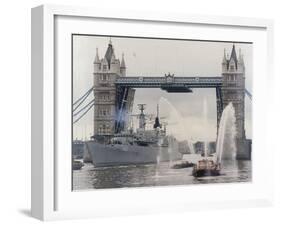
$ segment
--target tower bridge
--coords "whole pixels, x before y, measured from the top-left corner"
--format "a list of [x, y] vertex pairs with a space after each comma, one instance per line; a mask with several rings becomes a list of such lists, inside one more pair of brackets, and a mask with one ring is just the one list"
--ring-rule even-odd
[[[240, 50], [237, 58], [234, 44], [229, 58], [224, 51], [222, 62], [222, 75], [206, 77], [196, 76], [190, 77], [179, 75], [175, 76], [169, 73], [163, 76], [146, 76], [130, 77], [126, 76], [126, 66], [123, 54], [121, 62], [115, 56], [113, 45], [110, 41], [104, 57], [100, 60], [97, 49], [94, 64], [94, 85], [91, 90], [94, 94], [94, 103], [89, 106], [80, 118], [73, 122], [76, 122], [94, 106], [94, 135], [95, 139], [109, 139], [115, 134], [125, 130], [128, 126], [128, 115], [132, 112], [135, 90], [137, 88], [159, 88], [168, 92], [179, 93], [189, 93], [196, 88], [214, 88], [216, 92], [217, 118], [217, 125], [218, 127], [223, 110], [231, 101], [235, 110], [237, 137], [236, 135], [237, 159], [250, 159], [250, 148], [246, 148], [246, 141], [244, 120], [245, 116], [245, 67], [243, 57]], [[74, 102], [78, 105], [74, 108], [74, 112], [81, 103]], [[251, 94], [246, 90], [246, 94], [251, 98]], [[90, 91], [83, 96], [88, 96]], [[84, 101], [85, 99], [82, 95], [81, 99]]]

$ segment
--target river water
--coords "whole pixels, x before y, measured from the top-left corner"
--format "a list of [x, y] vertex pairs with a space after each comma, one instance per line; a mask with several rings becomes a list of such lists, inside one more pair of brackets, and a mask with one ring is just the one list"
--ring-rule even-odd
[[73, 190], [81, 190], [98, 189], [113, 188], [136, 187], [164, 186], [171, 185], [184, 185], [197, 184], [220, 183], [250, 182], [252, 174], [251, 171], [251, 161], [224, 161], [222, 165], [221, 176], [215, 176], [196, 178], [192, 177], [192, 167], [189, 168], [175, 169], [170, 168], [173, 163], [166, 162], [162, 162], [158, 164], [136, 165], [125, 166], [107, 167], [96, 168], [91, 164], [85, 164], [81, 170], [73, 170]]

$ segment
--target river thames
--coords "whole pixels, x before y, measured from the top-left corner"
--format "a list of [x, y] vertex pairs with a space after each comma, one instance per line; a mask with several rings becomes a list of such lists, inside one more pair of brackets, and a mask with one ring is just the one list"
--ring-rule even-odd
[[158, 164], [136, 165], [95, 168], [91, 163], [86, 163], [82, 169], [73, 171], [73, 190], [86, 190], [95, 189], [118, 188], [141, 187], [181, 185], [201, 184], [224, 183], [251, 182], [252, 175], [251, 168], [251, 161], [224, 161], [222, 164], [221, 176], [213, 176], [196, 178], [192, 176], [192, 168], [172, 169], [171, 167], [173, 163], [167, 162], [162, 162]]

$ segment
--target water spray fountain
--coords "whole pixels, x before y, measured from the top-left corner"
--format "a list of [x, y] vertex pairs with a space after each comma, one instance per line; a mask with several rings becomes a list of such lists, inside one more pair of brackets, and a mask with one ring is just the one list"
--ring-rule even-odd
[[[208, 125], [208, 120], [207, 116], [208, 118], [207, 103], [206, 98], [204, 98], [203, 105], [203, 124], [206, 129]], [[206, 136], [204, 139], [204, 157], [207, 158], [208, 154], [208, 142]]]
[[196, 177], [209, 176], [216, 176], [220, 175], [222, 160], [235, 160], [236, 147], [235, 143], [236, 133], [236, 121], [234, 108], [231, 102], [224, 109], [221, 117], [219, 127], [217, 139], [216, 152], [216, 161], [205, 159], [201, 160], [194, 166], [192, 174]]
[[235, 142], [236, 138], [236, 124], [235, 111], [232, 103], [229, 103], [223, 111], [220, 121], [217, 140], [216, 151], [217, 160], [216, 160], [218, 164], [221, 164], [223, 160], [235, 160], [236, 156], [236, 146]]

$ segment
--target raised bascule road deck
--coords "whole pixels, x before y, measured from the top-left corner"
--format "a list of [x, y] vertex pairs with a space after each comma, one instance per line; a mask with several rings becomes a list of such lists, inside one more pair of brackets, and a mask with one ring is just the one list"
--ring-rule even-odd
[[217, 114], [218, 125], [219, 124], [219, 120], [221, 116], [223, 108], [221, 88], [222, 86], [222, 76], [214, 77], [199, 77], [175, 76], [169, 73], [164, 76], [158, 77], [154, 76], [146, 77], [147, 76], [141, 77], [119, 77], [115, 82], [116, 87], [120, 90], [120, 98], [118, 98], [119, 114], [117, 125], [117, 130], [119, 127], [119, 118], [121, 118], [121, 113], [123, 112], [123, 108], [126, 102], [127, 95], [128, 89], [135, 88], [159, 88], [166, 91], [170, 93], [191, 93], [193, 88], [215, 88], [216, 92]]

